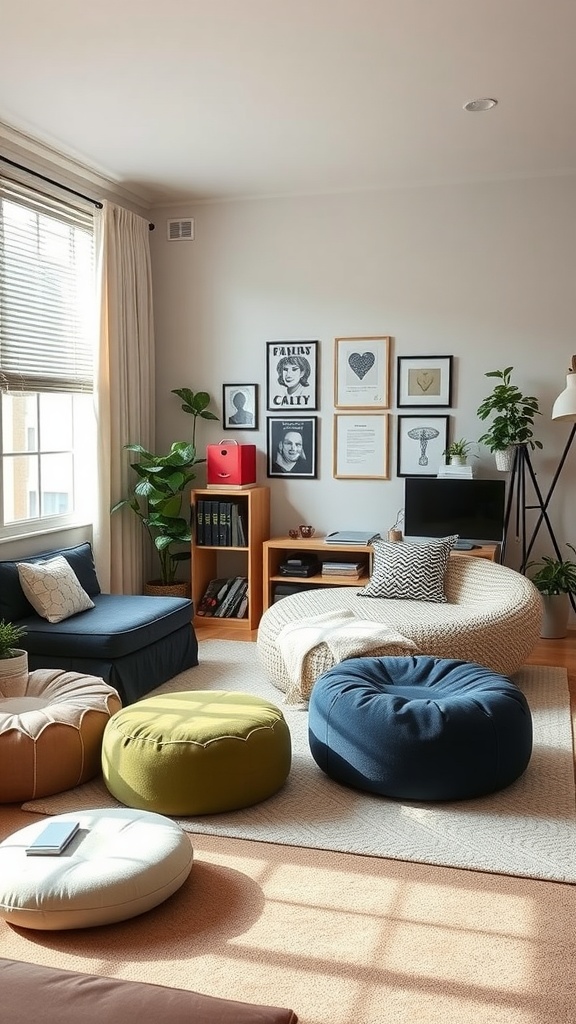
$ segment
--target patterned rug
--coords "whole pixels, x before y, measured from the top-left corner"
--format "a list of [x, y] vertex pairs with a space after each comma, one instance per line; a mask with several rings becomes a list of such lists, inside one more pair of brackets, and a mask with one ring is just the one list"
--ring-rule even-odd
[[[283, 696], [268, 679], [258, 663], [255, 645], [236, 641], [209, 640], [201, 642], [199, 667], [181, 674], [156, 690], [154, 694], [190, 689], [220, 689], [239, 690], [263, 696], [282, 707], [293, 737], [293, 765], [288, 781], [281, 791], [261, 804], [235, 812], [178, 820], [185, 831], [294, 846], [329, 850], [565, 882], [576, 882], [576, 809], [568, 684], [565, 669], [526, 666], [514, 678], [528, 699], [534, 719], [534, 753], [526, 773], [509, 788], [485, 798], [436, 804], [394, 801], [342, 787], [325, 776], [313, 761], [307, 743], [307, 711], [283, 705]], [[118, 806], [100, 778], [71, 791], [23, 804], [23, 809], [51, 815], [102, 806]]]

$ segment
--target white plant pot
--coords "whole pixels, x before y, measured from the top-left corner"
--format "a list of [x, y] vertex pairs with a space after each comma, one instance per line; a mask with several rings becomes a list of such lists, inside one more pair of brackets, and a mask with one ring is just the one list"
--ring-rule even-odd
[[567, 637], [570, 606], [569, 595], [566, 593], [555, 595], [541, 595], [544, 612], [540, 634], [541, 638], [556, 639]]
[[456, 455], [449, 457], [449, 465], [456, 466], [463, 466], [467, 464], [467, 460], [466, 456]]
[[515, 456], [515, 447], [512, 446], [504, 450], [494, 452], [496, 467], [498, 471], [508, 472], [512, 470]]
[[28, 651], [17, 649], [14, 657], [0, 659], [0, 695], [6, 698], [24, 696], [26, 692], [28, 681]]

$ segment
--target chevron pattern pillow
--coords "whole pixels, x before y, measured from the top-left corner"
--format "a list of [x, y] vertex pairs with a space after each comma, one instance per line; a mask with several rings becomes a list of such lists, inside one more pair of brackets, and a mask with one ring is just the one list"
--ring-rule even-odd
[[390, 542], [379, 540], [373, 542], [373, 566], [370, 581], [357, 595], [362, 597], [427, 601], [441, 603], [447, 600], [444, 590], [444, 578], [451, 549], [458, 539], [457, 534], [437, 540], [421, 542]]

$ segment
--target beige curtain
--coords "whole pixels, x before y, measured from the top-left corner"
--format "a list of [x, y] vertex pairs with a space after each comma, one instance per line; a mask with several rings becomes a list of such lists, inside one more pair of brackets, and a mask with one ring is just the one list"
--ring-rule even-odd
[[97, 219], [97, 269], [100, 299], [100, 327], [95, 394], [98, 435], [97, 447], [98, 501], [94, 524], [93, 544], [97, 571], [103, 592], [140, 594], [151, 563], [150, 542], [139, 520], [128, 509], [109, 514], [113, 504], [127, 495], [132, 473], [130, 466], [131, 453], [125, 452], [122, 447], [128, 443], [138, 443], [154, 451], [154, 340], [151, 271], [148, 222], [130, 211], [106, 202]]

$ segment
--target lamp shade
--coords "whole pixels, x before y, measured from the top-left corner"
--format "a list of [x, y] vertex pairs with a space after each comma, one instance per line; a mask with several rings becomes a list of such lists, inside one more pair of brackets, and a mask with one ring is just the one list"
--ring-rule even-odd
[[566, 388], [563, 390], [554, 403], [551, 417], [553, 420], [576, 421], [576, 356], [572, 356], [572, 367], [566, 377]]

